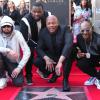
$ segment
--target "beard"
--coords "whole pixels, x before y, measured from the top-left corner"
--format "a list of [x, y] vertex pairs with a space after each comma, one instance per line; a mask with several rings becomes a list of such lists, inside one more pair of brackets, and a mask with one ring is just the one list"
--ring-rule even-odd
[[3, 33], [6, 37], [10, 37], [12, 32], [3, 32]]
[[3, 34], [8, 37], [11, 36], [12, 32], [13, 31], [5, 32], [7, 31], [2, 31]]
[[40, 16], [39, 18], [35, 19], [36, 23], [37, 22], [41, 20]]
[[2, 32], [7, 35], [8, 35], [12, 33], [11, 31], [9, 32]]
[[42, 19], [42, 16], [36, 17], [33, 16], [33, 19], [37, 22]]
[[8, 30], [4, 30], [1, 28], [2, 33], [3, 33], [8, 36], [12, 34], [13, 28], [12, 26], [11, 30], [7, 29]]

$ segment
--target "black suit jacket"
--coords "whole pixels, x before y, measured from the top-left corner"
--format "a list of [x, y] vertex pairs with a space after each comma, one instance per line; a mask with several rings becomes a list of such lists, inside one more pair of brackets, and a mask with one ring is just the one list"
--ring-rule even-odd
[[[73, 37], [70, 31], [67, 31], [69, 30], [65, 27], [60, 27], [59, 25], [58, 29], [55, 34], [56, 38], [56, 44], [55, 42], [56, 46], [56, 51], [54, 51], [55, 49], [54, 50], [51, 38], [52, 35], [50, 34], [47, 28], [44, 29], [40, 32], [38, 44], [38, 48], [37, 49], [39, 54], [43, 57], [46, 55], [52, 58], [53, 59], [60, 59], [58, 58], [62, 55], [66, 57], [69, 55], [72, 47], [73, 41]], [[53, 53], [56, 52], [55, 54]]]

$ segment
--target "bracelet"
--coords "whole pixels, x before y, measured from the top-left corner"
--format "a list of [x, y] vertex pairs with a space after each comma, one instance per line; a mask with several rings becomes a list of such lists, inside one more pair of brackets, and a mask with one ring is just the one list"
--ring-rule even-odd
[[89, 54], [91, 53], [86, 53], [86, 58], [88, 58], [89, 59], [91, 55]]

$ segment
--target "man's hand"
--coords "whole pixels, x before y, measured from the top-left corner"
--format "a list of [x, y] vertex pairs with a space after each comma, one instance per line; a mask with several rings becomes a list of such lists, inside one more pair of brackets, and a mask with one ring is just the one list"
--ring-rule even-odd
[[80, 52], [82, 53], [77, 53], [78, 58], [82, 58], [86, 56], [86, 53], [84, 53]]
[[44, 56], [44, 59], [46, 63], [46, 68], [47, 70], [52, 72], [54, 69], [54, 64], [56, 64], [56, 62], [47, 56]]
[[12, 78], [16, 78], [21, 71], [21, 68], [17, 68], [19, 67], [15, 68], [12, 72], [11, 76]]
[[56, 62], [55, 62], [51, 59], [50, 58], [46, 60], [46, 68], [47, 70], [52, 72], [54, 69], [54, 64], [56, 64]]
[[11, 58], [9, 59], [16, 60], [18, 59], [18, 55], [15, 51], [11, 50], [10, 50], [7, 55], [9, 57]]
[[63, 64], [61, 63], [63, 62], [58, 62], [58, 63], [55, 68], [56, 73], [59, 77], [61, 73], [61, 68]]
[[78, 58], [82, 58], [86, 56], [86, 53], [81, 52], [80, 48], [77, 47], [78, 50], [77, 55]]

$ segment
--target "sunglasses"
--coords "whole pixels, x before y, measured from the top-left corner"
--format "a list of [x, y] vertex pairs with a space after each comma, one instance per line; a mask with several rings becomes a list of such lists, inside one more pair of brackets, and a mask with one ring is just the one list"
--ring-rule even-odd
[[85, 29], [80, 31], [83, 33], [86, 32], [90, 32], [90, 29]]
[[1, 28], [7, 28], [5, 27], [9, 28], [12, 27], [10, 25], [6, 25]]

